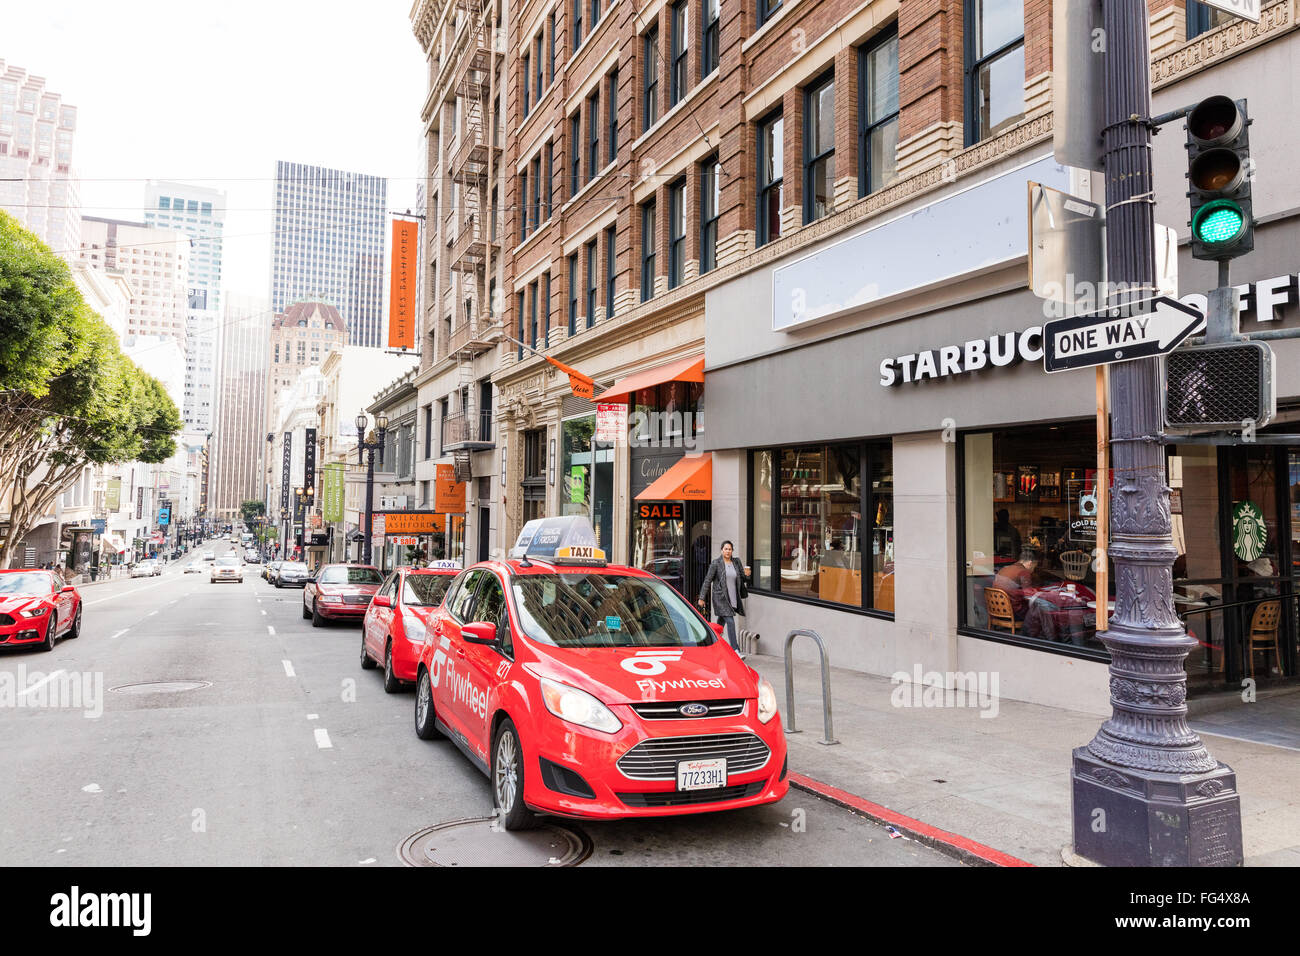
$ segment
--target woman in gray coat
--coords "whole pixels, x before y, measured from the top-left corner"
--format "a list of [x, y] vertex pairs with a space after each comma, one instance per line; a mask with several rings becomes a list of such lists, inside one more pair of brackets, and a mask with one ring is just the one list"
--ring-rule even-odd
[[711, 563], [702, 584], [697, 602], [701, 609], [706, 609], [706, 596], [711, 599], [713, 609], [719, 623], [725, 625], [730, 643], [734, 649], [739, 650], [734, 616], [744, 613], [743, 598], [747, 597], [747, 583], [750, 569], [741, 565], [740, 561], [733, 556], [733, 546], [731, 541], [723, 541], [721, 555]]

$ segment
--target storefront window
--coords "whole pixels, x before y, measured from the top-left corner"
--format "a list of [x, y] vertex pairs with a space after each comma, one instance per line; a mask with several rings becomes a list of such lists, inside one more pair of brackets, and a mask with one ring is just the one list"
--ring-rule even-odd
[[595, 531], [599, 547], [609, 552], [612, 547], [613, 450], [607, 445], [599, 445], [594, 448], [595, 414], [564, 421], [562, 425], [562, 469], [561, 515], [580, 514], [587, 516]]
[[[1094, 426], [1089, 422], [968, 435], [963, 438], [965, 625], [998, 634], [1071, 646], [1107, 655], [1095, 629], [1097, 600], [1093, 550], [1096, 546], [1096, 443]], [[1109, 599], [1114, 600], [1113, 573], [1108, 580]]]
[[685, 507], [683, 502], [638, 502], [634, 510], [632, 553], [633, 565], [657, 575], [680, 592], [685, 595], [684, 559], [685, 555]]
[[[754, 586], [794, 597], [893, 612], [892, 456], [889, 447], [854, 443], [756, 451], [750, 461], [752, 566], [756, 569]], [[872, 555], [870, 576], [863, 577], [863, 554], [869, 545]], [[862, 481], [864, 472], [872, 476], [869, 486]]]

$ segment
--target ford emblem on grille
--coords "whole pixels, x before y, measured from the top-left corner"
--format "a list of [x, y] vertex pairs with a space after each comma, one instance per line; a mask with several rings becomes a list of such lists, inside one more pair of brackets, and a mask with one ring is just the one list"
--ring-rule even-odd
[[705, 704], [699, 703], [688, 703], [678, 708], [680, 713], [686, 717], [700, 717], [708, 714], [709, 709]]

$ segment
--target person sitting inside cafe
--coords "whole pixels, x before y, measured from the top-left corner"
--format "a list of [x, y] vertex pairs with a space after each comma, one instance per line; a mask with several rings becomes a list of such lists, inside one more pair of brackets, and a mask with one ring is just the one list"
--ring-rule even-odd
[[1019, 621], [1024, 620], [1029, 601], [1034, 591], [1033, 579], [1034, 572], [1039, 563], [1038, 553], [1031, 549], [1022, 549], [1018, 560], [1001, 568], [995, 577], [992, 586], [1006, 592], [1010, 599], [1015, 619]]

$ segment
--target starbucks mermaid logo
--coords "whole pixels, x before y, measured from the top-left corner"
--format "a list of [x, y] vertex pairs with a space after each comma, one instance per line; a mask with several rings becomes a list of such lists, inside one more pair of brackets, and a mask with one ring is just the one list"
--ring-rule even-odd
[[1232, 520], [1233, 552], [1241, 560], [1248, 563], [1257, 560], [1264, 552], [1267, 539], [1267, 529], [1263, 511], [1251, 501], [1242, 501], [1233, 508]]

